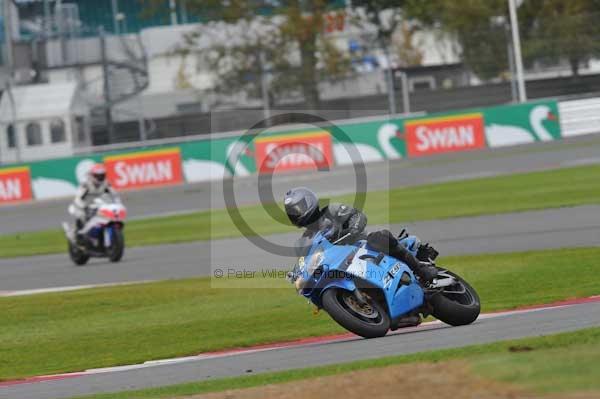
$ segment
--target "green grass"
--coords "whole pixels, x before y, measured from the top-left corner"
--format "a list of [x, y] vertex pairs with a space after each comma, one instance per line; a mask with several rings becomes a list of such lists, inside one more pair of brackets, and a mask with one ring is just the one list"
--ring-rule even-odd
[[[150, 399], [169, 398], [288, 382], [323, 376], [333, 375], [371, 368], [379, 368], [393, 365], [420, 362], [436, 362], [460, 359], [470, 364], [472, 371], [485, 377], [516, 384], [535, 391], [542, 392], [591, 391], [600, 390], [600, 381], [597, 377], [600, 370], [600, 327], [573, 332], [540, 337], [506, 341], [489, 344], [391, 357], [327, 366], [212, 380], [142, 390], [87, 396], [77, 399]], [[528, 352], [515, 352], [513, 348], [527, 348]]]
[[[371, 224], [404, 222], [486, 214], [490, 214], [600, 203], [600, 166], [581, 167], [487, 178], [395, 189], [390, 191], [371, 192], [366, 195], [365, 211]], [[132, 221], [127, 224], [126, 231], [127, 245], [136, 246], [196, 241], [241, 236], [240, 232], [225, 209], [190, 214]], [[11, 257], [64, 252], [66, 246], [62, 231], [49, 231], [24, 233], [0, 236], [0, 257]], [[267, 234], [294, 231], [284, 220], [283, 215], [277, 205], [272, 204], [263, 209], [260, 205], [241, 208], [240, 213], [255, 232], [242, 231], [246, 234]], [[335, 201], [352, 203], [353, 196], [334, 197]], [[281, 212], [275, 221], [267, 212]]]
[[[0, 298], [0, 380], [142, 362], [147, 360], [194, 354], [206, 351], [343, 332], [323, 311], [316, 317], [312, 315], [310, 306], [282, 280], [269, 280], [272, 289], [211, 289], [209, 280], [204, 278], [162, 282], [22, 297]], [[440, 263], [464, 276], [480, 293], [484, 311], [513, 308], [517, 306], [549, 302], [567, 298], [588, 296], [599, 293], [600, 281], [597, 271], [600, 257], [600, 248], [542, 251], [511, 254], [456, 257], [442, 259]]]
[[473, 359], [472, 366], [473, 370], [485, 377], [515, 384], [540, 392], [549, 393], [576, 391], [591, 391], [600, 390], [600, 341], [599, 336], [592, 334], [579, 337], [577, 344], [556, 347], [548, 346], [539, 351], [535, 346], [524, 345], [526, 350], [499, 353], [489, 357], [481, 356]]

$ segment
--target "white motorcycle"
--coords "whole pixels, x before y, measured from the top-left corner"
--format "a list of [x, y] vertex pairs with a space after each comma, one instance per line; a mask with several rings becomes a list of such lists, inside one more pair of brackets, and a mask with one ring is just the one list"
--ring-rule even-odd
[[[68, 250], [71, 260], [77, 265], [83, 265], [87, 263], [90, 257], [107, 257], [112, 262], [118, 262], [123, 258], [125, 244], [123, 231], [125, 219], [127, 215], [127, 211], [125, 207], [118, 199], [108, 195], [97, 198], [88, 208], [88, 216], [87, 221], [78, 231], [76, 226], [63, 222], [62, 226], [68, 241]], [[70, 214], [76, 217], [81, 211], [71, 203], [68, 210]]]

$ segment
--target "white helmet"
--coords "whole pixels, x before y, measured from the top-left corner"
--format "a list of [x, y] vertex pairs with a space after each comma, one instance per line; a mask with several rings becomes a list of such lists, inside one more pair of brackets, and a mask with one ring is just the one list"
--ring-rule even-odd
[[98, 164], [93, 165], [91, 169], [89, 170], [88, 175], [90, 180], [95, 187], [99, 187], [103, 184], [106, 179], [106, 170], [105, 166], [101, 163], [96, 163]]

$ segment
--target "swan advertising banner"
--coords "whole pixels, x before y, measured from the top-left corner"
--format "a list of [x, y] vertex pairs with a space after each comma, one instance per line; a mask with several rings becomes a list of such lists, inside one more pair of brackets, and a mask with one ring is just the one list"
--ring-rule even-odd
[[119, 189], [130, 189], [148, 187], [155, 187], [183, 183], [183, 178], [181, 164], [180, 150], [178, 147], [170, 148], [114, 155], [104, 157], [104, 161], [107, 171], [107, 178], [114, 188]]
[[15, 203], [37, 199], [68, 197], [74, 195], [78, 185], [86, 179], [89, 169], [97, 162], [106, 162], [109, 180], [118, 189], [135, 189], [222, 179], [233, 176], [245, 176], [257, 173], [329, 168], [333, 166], [424, 156], [441, 153], [483, 149], [562, 139], [557, 101], [538, 101], [533, 102], [436, 114], [410, 118], [385, 117], [356, 121], [336, 121], [336, 128], [329, 130], [283, 130], [252, 138], [232, 137], [207, 139], [137, 150], [130, 150], [33, 162], [0, 169], [0, 203]]
[[29, 167], [25, 166], [23, 167], [19, 167], [0, 169], [0, 203], [11, 203], [26, 202], [32, 200], [32, 195], [30, 173]]
[[404, 123], [409, 156], [419, 156], [450, 152], [480, 149], [486, 147], [484, 128], [484, 118], [482, 113], [467, 114], [437, 117], [432, 118], [414, 119]]
[[333, 166], [332, 147], [332, 139], [330, 134], [326, 131], [311, 132], [290, 134], [263, 137], [259, 137], [254, 140], [255, 156], [256, 163], [259, 173], [275, 173], [284, 171], [312, 169], [323, 170], [328, 170]]

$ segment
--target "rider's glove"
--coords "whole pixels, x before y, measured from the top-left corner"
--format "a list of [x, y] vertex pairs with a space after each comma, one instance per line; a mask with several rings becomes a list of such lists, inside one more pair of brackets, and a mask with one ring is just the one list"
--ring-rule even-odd
[[288, 271], [286, 276], [286, 280], [291, 283], [294, 283], [297, 278], [297, 276], [294, 272], [290, 271]]
[[350, 228], [347, 232], [349, 235], [347, 239], [347, 242], [354, 242], [358, 240], [362, 233], [362, 229]]
[[348, 228], [346, 229], [346, 233], [349, 234], [349, 241], [354, 241], [360, 237], [363, 232], [365, 228], [367, 223], [367, 218], [362, 212], [358, 212], [352, 215], [348, 221]]
[[329, 229], [324, 231], [323, 233], [324, 237], [328, 239], [332, 239], [337, 238], [338, 234], [338, 229], [333, 226], [332, 225]]
[[293, 269], [286, 274], [286, 280], [290, 282], [290, 283], [294, 283], [298, 278], [300, 273], [300, 269], [298, 265], [295, 265]]

